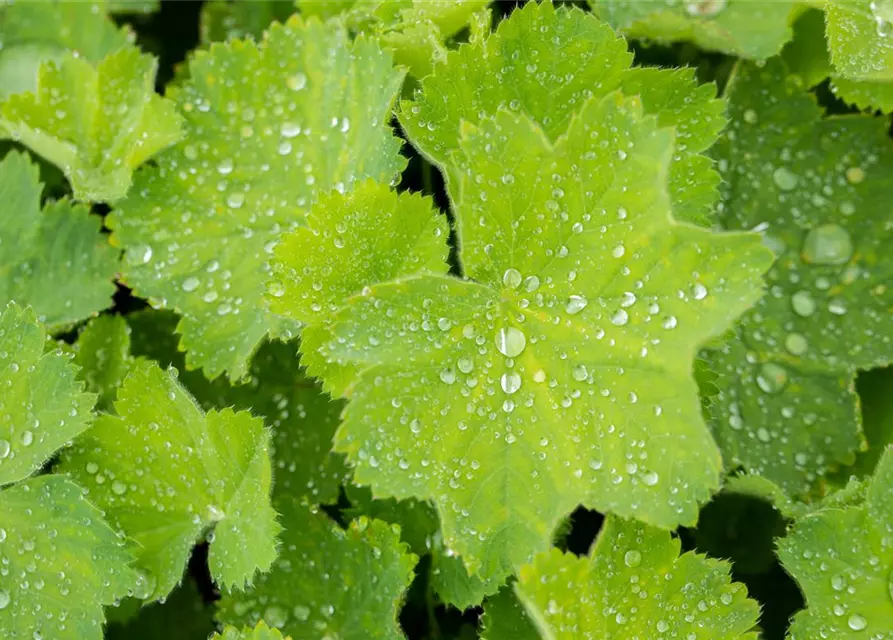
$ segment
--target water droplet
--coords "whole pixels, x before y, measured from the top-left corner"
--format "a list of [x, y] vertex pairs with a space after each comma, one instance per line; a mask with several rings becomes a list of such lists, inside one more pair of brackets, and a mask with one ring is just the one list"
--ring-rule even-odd
[[846, 303], [840, 298], [831, 298], [828, 303], [828, 311], [835, 315], [845, 315], [847, 311]]
[[574, 380], [579, 381], [583, 381], [587, 379], [588, 375], [588, 371], [585, 365], [580, 364], [573, 369], [572, 373]]
[[127, 492], [127, 486], [122, 482], [118, 481], [114, 481], [111, 486], [112, 492], [116, 495], [120, 496]]
[[144, 244], [138, 244], [127, 250], [125, 257], [128, 263], [133, 265], [146, 264], [151, 260], [153, 253], [152, 247]]
[[664, 329], [674, 329], [677, 325], [677, 320], [675, 316], [669, 316], [663, 320], [662, 325]]
[[826, 224], [813, 228], [807, 235], [802, 250], [802, 256], [803, 260], [810, 263], [828, 265], [837, 265], [846, 263], [853, 254], [853, 246], [850, 236], [846, 230], [836, 224]]
[[686, 0], [685, 5], [686, 12], [690, 15], [696, 17], [703, 17], [708, 18], [715, 17], [724, 10], [727, 4], [727, 0]]
[[778, 188], [784, 191], [790, 191], [796, 188], [799, 182], [799, 177], [786, 167], [778, 167], [773, 173], [773, 180]]
[[621, 299], [621, 307], [627, 308], [631, 306], [636, 302], [637, 298], [635, 294], [631, 292], [624, 292]]
[[191, 276], [183, 280], [182, 286], [182, 290], [186, 292], [191, 292], [198, 288], [200, 282], [198, 278]]
[[642, 556], [640, 552], [636, 550], [630, 550], [625, 553], [624, 558], [624, 562], [627, 567], [633, 568], [639, 566], [642, 560]]
[[621, 244], [622, 245], [617, 245], [612, 251], [612, 256], [616, 258], [619, 258], [623, 256], [625, 252], [625, 247]]
[[516, 289], [521, 284], [522, 276], [520, 272], [513, 268], [509, 268], [504, 272], [503, 279], [503, 284], [510, 289]]
[[452, 384], [455, 382], [456, 378], [455, 372], [450, 368], [448, 368], [440, 372], [439, 376], [442, 382], [446, 384]]
[[271, 627], [281, 629], [285, 626], [288, 621], [288, 615], [286, 611], [280, 607], [272, 604], [271, 606], [267, 607], [263, 616], [264, 621]]
[[277, 298], [282, 297], [285, 293], [286, 289], [283, 283], [279, 281], [273, 281], [268, 284], [268, 291], [270, 295]]
[[286, 138], [293, 138], [300, 134], [301, 130], [300, 125], [292, 122], [286, 122], [281, 125], [280, 130], [281, 135]]
[[0, 460], [5, 459], [10, 454], [11, 450], [11, 444], [8, 440], [0, 439]]
[[857, 614], [853, 614], [848, 617], [847, 624], [851, 630], [857, 631], [864, 630], [867, 625], [867, 621], [864, 616]]
[[10, 604], [11, 598], [9, 592], [4, 590], [0, 590], [0, 610], [4, 609]]
[[646, 471], [648, 472], [643, 473], [641, 478], [643, 483], [648, 486], [654, 486], [658, 483], [659, 479], [659, 475], [655, 472], [651, 471]]
[[33, 443], [34, 437], [33, 433], [29, 430], [25, 430], [21, 435], [21, 440], [23, 445], [27, 447]]
[[791, 302], [793, 310], [799, 315], [803, 317], [808, 317], [816, 310], [816, 304], [810, 292], [803, 290], [801, 290], [792, 295]]
[[219, 162], [217, 166], [217, 170], [220, 175], [228, 175], [233, 171], [234, 165], [232, 159], [224, 159]]
[[299, 72], [286, 78], [286, 87], [293, 91], [299, 91], [306, 87], [307, 83], [307, 76], [303, 73]]
[[465, 374], [469, 373], [473, 370], [474, 364], [473, 359], [467, 356], [463, 356], [458, 359], [457, 363], [457, 367], [459, 371]]
[[611, 322], [616, 326], [623, 326], [627, 324], [629, 320], [629, 314], [623, 309], [619, 309], [611, 318]]
[[784, 345], [788, 352], [796, 356], [801, 355], [807, 351], [808, 347], [808, 341], [802, 334], [796, 333], [791, 333], [786, 336]]
[[234, 192], [227, 195], [226, 202], [227, 206], [233, 209], [238, 209], [242, 207], [244, 203], [245, 199], [244, 193], [240, 192]]
[[849, 183], [854, 184], [858, 184], [865, 180], [865, 174], [864, 170], [860, 167], [851, 167], [846, 170], [846, 178]]
[[507, 357], [515, 357], [521, 354], [524, 350], [526, 346], [526, 337], [523, 332], [514, 327], [503, 327], [496, 332], [495, 339], [495, 344], [498, 351], [503, 355]]
[[520, 388], [522, 380], [520, 375], [516, 372], [512, 371], [513, 372], [507, 372], [502, 375], [500, 381], [500, 385], [503, 391], [508, 394], [513, 394]]
[[588, 305], [588, 301], [585, 297], [577, 295], [570, 295], [566, 306], [566, 310], [568, 314], [574, 315], [580, 312]]
[[744, 112], [743, 117], [744, 121], [749, 124], [755, 124], [758, 120], [758, 115], [754, 109], [748, 109]]
[[524, 287], [525, 291], [530, 292], [534, 292], [538, 289], [540, 285], [540, 279], [536, 276], [530, 276], [525, 279], [524, 283]]
[[765, 393], [774, 394], [780, 392], [786, 385], [788, 378], [786, 369], [778, 364], [772, 363], [764, 363], [761, 367], [756, 377], [756, 381], [759, 388]]
[[695, 300], [703, 300], [708, 295], [708, 291], [706, 287], [701, 283], [695, 283], [692, 288], [692, 295]]
[[310, 608], [300, 605], [296, 605], [293, 610], [293, 613], [296, 619], [302, 622], [304, 622], [308, 620], [310, 613]]

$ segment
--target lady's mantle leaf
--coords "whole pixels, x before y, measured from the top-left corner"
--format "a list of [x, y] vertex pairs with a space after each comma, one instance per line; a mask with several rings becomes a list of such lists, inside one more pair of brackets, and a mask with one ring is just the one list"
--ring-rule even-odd
[[27, 155], [12, 151], [0, 163], [0, 299], [0, 303], [11, 301], [32, 306], [40, 319], [52, 328], [60, 328], [83, 319], [110, 305], [115, 288], [113, 282], [118, 262], [118, 252], [110, 247], [100, 232], [101, 218], [90, 216], [89, 208], [64, 201], [48, 203], [41, 212], [40, 199], [42, 190], [38, 166], [30, 162]]
[[399, 529], [379, 521], [362, 518], [353, 521], [346, 531], [331, 522], [324, 514], [313, 512], [295, 500], [284, 500], [280, 504], [284, 529], [282, 551], [270, 572], [259, 576], [256, 586], [243, 593], [225, 596], [221, 601], [218, 619], [227, 624], [255, 624], [259, 619], [295, 638], [330, 637], [346, 640], [396, 640], [404, 638], [396, 619], [405, 591], [410, 584], [417, 559], [400, 540]]
[[104, 2], [71, 2], [64, 0], [48, 0], [39, 2], [9, 2], [0, 7], [0, 40], [3, 44], [0, 54], [0, 99], [16, 93], [36, 90], [40, 64], [49, 61], [60, 61], [68, 50], [76, 52], [79, 57], [93, 64], [100, 62], [106, 55], [127, 45], [129, 41], [127, 30], [118, 28], [107, 15], [108, 5]]
[[45, 63], [40, 69], [37, 90], [11, 96], [0, 107], [0, 126], [11, 136], [62, 169], [71, 184], [76, 198], [81, 200], [111, 202], [122, 198], [129, 190], [133, 170], [161, 150], [177, 141], [181, 137], [180, 120], [171, 103], [154, 93], [157, 62], [134, 47], [127, 47], [110, 54], [95, 67], [83, 59], [67, 54], [58, 61]]
[[842, 77], [854, 80], [885, 81], [893, 80], [893, 4], [888, 0], [830, 0], [825, 4], [827, 41], [832, 64]]
[[117, 391], [125, 378], [133, 361], [130, 355], [130, 328], [124, 318], [118, 315], [104, 315], [90, 321], [80, 334], [74, 348], [75, 362], [80, 367], [79, 378], [85, 382], [88, 390], [98, 394], [97, 409], [108, 412], [112, 410]]
[[[748, 633], [755, 625], [759, 612], [757, 603], [749, 599], [743, 585], [729, 582], [729, 565], [691, 552], [679, 555], [680, 543], [668, 533], [634, 522], [612, 517], [607, 520], [589, 557], [580, 557], [554, 549], [537, 557], [532, 564], [522, 567], [515, 592], [524, 605], [529, 623], [539, 631], [538, 637], [554, 639], [598, 638], [608, 640], [625, 640], [631, 638], [708, 638], [712, 640], [732, 640], [755, 639], [757, 635]], [[500, 632], [505, 624], [497, 619], [504, 613], [517, 621], [519, 612], [510, 610], [510, 603], [503, 595], [497, 602], [499, 608], [487, 612], [491, 621], [485, 634], [486, 640], [510, 640], [516, 636]], [[524, 628], [517, 622], [509, 628], [514, 632]]]
[[891, 306], [893, 302], [893, 257], [887, 249], [893, 241], [893, 145], [887, 135], [888, 122], [864, 116], [822, 118], [819, 109], [794, 76], [788, 76], [781, 61], [770, 61], [764, 68], [742, 64], [732, 81], [730, 113], [733, 125], [714, 151], [724, 176], [722, 223], [727, 229], [764, 229], [764, 242], [778, 257], [768, 275], [769, 293], [742, 319], [734, 339], [704, 355], [719, 374], [720, 391], [710, 406], [712, 429], [729, 463], [766, 476], [792, 494], [806, 494], [829, 469], [852, 462], [862, 442], [854, 385], [855, 371], [888, 364], [893, 358]]
[[437, 276], [419, 276], [369, 288], [338, 313], [331, 341], [323, 345], [323, 356], [361, 369], [335, 443], [354, 463], [357, 483], [373, 485], [376, 495], [432, 499], [442, 520], [445, 543], [484, 579], [505, 575], [547, 546], [557, 522], [580, 502], [668, 528], [695, 520], [698, 506], [718, 485], [721, 460], [702, 418], [691, 366], [697, 345], [721, 331], [760, 296], [760, 277], [772, 257], [751, 234], [717, 234], [672, 220], [666, 186], [673, 134], [643, 115], [639, 101], [614, 95], [587, 102], [554, 146], [533, 122], [503, 111], [477, 128], [467, 127], [456, 162], [464, 268], [478, 283]]
[[265, 30], [275, 21], [284, 21], [296, 11], [294, 0], [253, 0], [249, 2], [238, 0], [212, 0], [203, 4], [200, 16], [200, 40], [205, 44], [237, 38], [253, 38], [260, 41]]
[[139, 293], [179, 311], [183, 317], [179, 327], [190, 368], [201, 367], [210, 379], [226, 370], [232, 380], [245, 376], [249, 359], [267, 333], [281, 334], [296, 327], [266, 311], [262, 299], [270, 255], [281, 232], [303, 225], [306, 212], [319, 193], [350, 190], [355, 180], [371, 177], [387, 183], [403, 168], [399, 145], [386, 120], [403, 75], [392, 67], [391, 58], [366, 39], [351, 42], [343, 27], [293, 17], [284, 25], [273, 25], [260, 45], [242, 41], [211, 45], [210, 51], [197, 53], [190, 65], [190, 79], [171, 93], [186, 120], [187, 141], [160, 157], [156, 166], [139, 173], [133, 194], [120, 204], [109, 220], [116, 241], [126, 248], [125, 278]]
[[209, 528], [214, 526], [214, 541], [211, 546], [209, 562], [212, 576], [227, 588], [243, 587], [257, 571], [268, 569], [276, 555], [276, 536], [280, 529], [270, 502], [271, 472], [268, 450], [270, 435], [259, 419], [230, 410], [202, 412], [170, 372], [164, 372], [151, 362], [136, 361], [119, 391], [115, 405], [118, 415], [103, 415], [76, 443], [63, 460], [62, 468], [87, 488], [89, 497], [106, 513], [113, 524], [137, 542], [137, 566], [150, 577], [149, 599], [160, 599], [167, 595], [179, 580], [193, 543]]
[[275, 251], [272, 282], [268, 287], [271, 311], [312, 326], [304, 331], [302, 350], [312, 373], [322, 378], [327, 389], [340, 396], [355, 375], [355, 371], [320, 358], [316, 350], [321, 343], [330, 338], [328, 321], [350, 296], [370, 285], [417, 273], [446, 274], [448, 224], [445, 217], [437, 214], [430, 199], [416, 194], [396, 194], [385, 186], [367, 180], [346, 196], [336, 193], [325, 196], [312, 208], [307, 221], [308, 226], [284, 237]]
[[115, 533], [102, 519], [102, 514], [85, 500], [79, 487], [60, 476], [40, 476], [0, 491], [0, 585], [0, 628], [5, 639], [102, 640], [103, 606], [111, 604], [127, 594], [138, 582], [136, 572], [129, 568], [131, 557]]
[[83, 392], [83, 384], [75, 380], [77, 370], [58, 349], [44, 354], [46, 334], [31, 310], [9, 304], [0, 314], [0, 387], [3, 391], [0, 395], [0, 486], [24, 479], [43, 465], [54, 452], [89, 427], [95, 395]]
[[868, 638], [886, 638], [893, 630], [893, 448], [888, 448], [864, 491], [857, 493], [863, 500], [844, 500], [855, 504], [828, 505], [804, 517], [796, 523], [789, 535], [779, 541], [778, 554], [785, 568], [799, 584], [806, 597], [807, 608], [795, 616], [789, 634], [790, 640], [812, 640], [816, 638], [832, 638], [844, 640]]
[[789, 18], [795, 3], [791, 0], [773, 0], [765, 2], [753, 2], [749, 0], [666, 0], [649, 1], [630, 0], [590, 0], [599, 15], [632, 38], [642, 38], [659, 42], [691, 41], [702, 48], [753, 59], [764, 59], [775, 55], [791, 37]]
[[225, 627], [221, 634], [214, 634], [210, 640], [291, 640], [290, 636], [283, 637], [280, 631], [275, 628], [271, 629], [265, 622], [261, 621], [253, 628], [246, 627], [241, 630], [235, 627], [229, 625]]
[[676, 126], [678, 143], [670, 171], [670, 185], [676, 219], [703, 223], [716, 200], [718, 179], [709, 159], [699, 154], [716, 139], [724, 123], [723, 102], [714, 99], [716, 89], [709, 85], [697, 86], [693, 70], [629, 69], [632, 59], [625, 42], [608, 26], [589, 14], [578, 10], [555, 9], [550, 3], [531, 2], [501, 23], [495, 33], [480, 42], [459, 47], [434, 74], [423, 80], [414, 100], [401, 103], [400, 121], [414, 146], [445, 171], [452, 199], [456, 179], [449, 156], [459, 148], [461, 122], [477, 123], [505, 107], [533, 118], [552, 141], [567, 130], [568, 123], [587, 98], [604, 96], [620, 87], [626, 95], [639, 95], [646, 113], [657, 115], [661, 126]]

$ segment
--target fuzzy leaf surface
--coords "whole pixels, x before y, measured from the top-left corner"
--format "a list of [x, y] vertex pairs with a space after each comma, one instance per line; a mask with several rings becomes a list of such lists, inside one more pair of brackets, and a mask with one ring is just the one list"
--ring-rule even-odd
[[731, 129], [714, 151], [724, 176], [721, 222], [726, 229], [763, 229], [764, 243], [775, 251], [777, 260], [767, 276], [770, 291], [739, 323], [736, 336], [718, 349], [704, 353], [710, 367], [720, 374], [716, 384], [721, 388], [710, 407], [712, 429], [729, 463], [765, 476], [793, 495], [808, 493], [828, 470], [852, 463], [863, 442], [854, 385], [856, 370], [881, 366], [893, 360], [891, 307], [893, 291], [887, 284], [893, 276], [893, 259], [886, 249], [893, 240], [893, 214], [888, 201], [893, 182], [893, 149], [884, 120], [861, 115], [822, 118], [820, 110], [795, 76], [789, 76], [781, 61], [771, 61], [762, 69], [748, 63], [739, 67], [730, 92]]
[[471, 572], [485, 579], [501, 578], [548, 545], [557, 522], [580, 502], [668, 528], [696, 519], [697, 507], [718, 484], [720, 456], [703, 422], [691, 367], [694, 351], [703, 340], [722, 331], [760, 295], [760, 276], [771, 258], [753, 234], [716, 234], [672, 219], [667, 184], [673, 135], [642, 114], [640, 102], [614, 95], [589, 101], [554, 145], [534, 122], [504, 110], [478, 128], [466, 127], [458, 173], [462, 178], [457, 205], [463, 230], [462, 261], [473, 282], [448, 277], [418, 276], [368, 288], [337, 314], [332, 339], [321, 348], [324, 357], [360, 368], [335, 445], [355, 464], [355, 482], [372, 485], [377, 496], [430, 498], [441, 516], [446, 548], [462, 556]]
[[279, 527], [270, 501], [271, 473], [269, 450], [270, 435], [258, 418], [228, 409], [203, 413], [170, 370], [165, 372], [149, 361], [136, 361], [119, 391], [115, 407], [117, 415], [102, 415], [66, 455], [61, 468], [88, 489], [88, 497], [105, 512], [112, 523], [136, 542], [137, 567], [147, 574], [150, 585], [147, 596], [149, 600], [164, 598], [180, 580], [191, 548], [208, 528], [214, 528], [214, 541], [210, 548], [209, 563], [212, 577], [227, 589], [242, 588], [251, 581], [256, 571], [268, 569], [275, 557]]
[[72, 186], [75, 199], [94, 202], [113, 202], [123, 197], [130, 187], [133, 172], [138, 166], [181, 138], [180, 119], [171, 103], [154, 92], [157, 61], [134, 47], [126, 47], [111, 53], [95, 67], [85, 60], [66, 53], [60, 60], [44, 63], [40, 69], [35, 91], [11, 96], [0, 106], [0, 125], [8, 136], [22, 143], [61, 169]]
[[309, 207], [321, 192], [350, 190], [355, 181], [369, 176], [387, 184], [405, 165], [398, 153], [400, 144], [388, 125], [388, 114], [403, 77], [380, 47], [362, 38], [352, 42], [343, 27], [312, 20], [306, 23], [295, 15], [284, 25], [274, 25], [259, 45], [238, 39], [197, 53], [190, 63], [189, 80], [169, 93], [186, 120], [187, 141], [158, 158], [157, 165], [140, 173], [131, 196], [121, 202], [109, 220], [114, 239], [126, 249], [125, 279], [140, 294], [178, 311], [183, 316], [178, 329], [189, 369], [201, 367], [211, 380], [225, 371], [233, 381], [245, 377], [251, 356], [268, 333], [280, 337], [296, 330], [296, 325], [270, 314], [263, 302], [264, 283], [269, 277], [269, 257], [281, 233], [302, 225]]
[[38, 637], [66, 640], [102, 640], [103, 605], [109, 605], [121, 598], [137, 583], [137, 573], [128, 566], [132, 559], [123, 542], [104, 521], [101, 512], [84, 499], [80, 487], [60, 476], [46, 475], [29, 479], [0, 491], [0, 556], [4, 569], [0, 582], [0, 623], [4, 638], [31, 640]]
[[327, 635], [345, 640], [402, 640], [404, 636], [396, 619], [404, 594], [412, 579], [417, 559], [400, 540], [399, 528], [380, 521], [361, 518], [353, 521], [346, 531], [321, 514], [291, 499], [280, 504], [284, 529], [281, 553], [270, 572], [260, 575], [255, 586], [243, 593], [226, 596], [219, 603], [218, 620], [226, 624], [254, 624], [261, 620], [296, 638], [323, 637]]

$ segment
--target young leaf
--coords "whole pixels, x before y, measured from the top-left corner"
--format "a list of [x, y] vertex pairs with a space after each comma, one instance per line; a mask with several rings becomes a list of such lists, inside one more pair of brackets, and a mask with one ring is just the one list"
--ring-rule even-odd
[[283, 637], [280, 631], [276, 628], [270, 629], [264, 621], [259, 621], [254, 629], [247, 627], [240, 630], [232, 626], [226, 626], [221, 634], [214, 634], [210, 640], [291, 640], [290, 636]]
[[32, 311], [10, 303], [0, 313], [0, 388], [4, 389], [0, 397], [0, 486], [24, 479], [42, 466], [53, 453], [89, 426], [95, 395], [83, 392], [83, 384], [75, 379], [77, 370], [59, 350], [43, 353], [47, 337], [43, 326], [38, 323]]
[[779, 541], [778, 555], [787, 571], [797, 580], [807, 600], [807, 608], [795, 616], [789, 632], [789, 640], [811, 640], [815, 638], [838, 638], [842, 640], [885, 637], [893, 628], [893, 599], [890, 569], [893, 564], [893, 543], [890, 538], [893, 515], [893, 448], [888, 448], [878, 464], [875, 474], [857, 503], [831, 505], [817, 510], [797, 522], [787, 537]]
[[341, 455], [330, 452], [332, 438], [339, 423], [343, 402], [333, 400], [321, 390], [320, 386], [305, 374], [294, 343], [269, 342], [263, 343], [251, 362], [248, 379], [242, 384], [231, 384], [224, 377], [209, 382], [200, 371], [185, 371], [183, 354], [177, 351], [177, 340], [174, 332], [178, 319], [172, 312], [148, 311], [130, 315], [128, 319], [133, 331], [133, 354], [153, 358], [164, 367], [172, 366], [180, 370], [179, 381], [205, 410], [233, 407], [262, 417], [272, 432], [271, 442], [274, 452], [274, 502], [281, 496], [306, 497], [317, 505], [337, 502], [341, 484], [349, 476]]
[[257, 570], [267, 570], [276, 556], [277, 536], [280, 529], [270, 502], [271, 471], [268, 450], [270, 435], [258, 418], [228, 409], [204, 414], [177, 381], [174, 372], [164, 372], [151, 362], [136, 361], [120, 389], [115, 406], [118, 415], [103, 415], [76, 443], [63, 459], [62, 470], [81, 482], [91, 499], [104, 510], [113, 524], [137, 542], [137, 566], [149, 576], [151, 587], [147, 599], [162, 599], [179, 581], [192, 546], [208, 528], [215, 528], [208, 561], [213, 578], [228, 589], [241, 588], [250, 581]]
[[306, 23], [296, 16], [283, 25], [273, 25], [260, 45], [241, 41], [213, 45], [208, 52], [198, 52], [190, 65], [190, 80], [170, 92], [186, 119], [186, 142], [158, 158], [157, 165], [138, 174], [136, 187], [109, 217], [115, 240], [126, 248], [125, 277], [138, 293], [174, 308], [184, 316], [178, 328], [190, 368], [201, 367], [210, 379], [226, 370], [233, 381], [246, 376], [250, 357], [268, 332], [279, 336], [297, 327], [267, 312], [262, 301], [269, 256], [282, 231], [302, 225], [307, 210], [320, 192], [349, 190], [355, 181], [369, 176], [387, 184], [406, 163], [398, 154], [400, 144], [388, 125], [388, 114], [403, 77], [392, 65], [390, 56], [364, 38], [351, 42], [344, 28], [312, 20]]
[[24, 144], [60, 168], [71, 184], [76, 198], [80, 200], [112, 202], [123, 197], [130, 187], [133, 170], [161, 150], [177, 141], [181, 137], [180, 120], [171, 103], [153, 92], [157, 62], [134, 47], [126, 47], [110, 54], [95, 67], [85, 60], [66, 53], [58, 62], [48, 62], [41, 66], [36, 91], [10, 96], [0, 107], [0, 126], [15, 140]]
[[330, 337], [327, 321], [344, 303], [347, 298], [370, 285], [417, 273], [445, 274], [449, 268], [446, 263], [448, 228], [446, 218], [436, 213], [430, 200], [417, 194], [397, 194], [385, 186], [367, 180], [346, 196], [335, 192], [321, 198], [308, 215], [307, 226], [285, 236], [276, 248], [272, 268], [273, 281], [268, 285], [271, 312], [315, 327], [303, 334], [303, 351], [311, 373], [322, 378], [326, 389], [340, 396], [357, 373], [349, 367], [344, 367], [320, 357], [316, 350], [321, 342]]
[[602, 100], [589, 100], [554, 146], [533, 122], [504, 110], [477, 128], [466, 126], [457, 173], [464, 178], [458, 190], [463, 264], [476, 283], [438, 276], [418, 276], [366, 289], [337, 314], [333, 340], [323, 345], [323, 356], [361, 369], [334, 446], [355, 464], [355, 481], [372, 485], [377, 495], [432, 499], [442, 519], [445, 543], [484, 579], [504, 576], [549, 544], [556, 523], [580, 502], [668, 528], [695, 520], [698, 506], [718, 485], [721, 458], [702, 420], [691, 365], [696, 346], [721, 331], [760, 295], [760, 275], [771, 259], [754, 234], [715, 234], [672, 219], [666, 185], [673, 135], [643, 116], [639, 101], [614, 94]]
[[124, 596], [137, 582], [136, 572], [129, 568], [131, 557], [122, 542], [103, 520], [101, 513], [84, 499], [81, 488], [60, 476], [39, 476], [0, 491], [0, 557], [3, 569], [0, 579], [0, 627], [4, 638], [51, 638], [55, 640], [102, 640], [103, 607]]
[[78, 377], [85, 382], [87, 390], [98, 394], [97, 409], [107, 412], [112, 410], [117, 390], [127, 374], [132, 363], [130, 355], [130, 329], [123, 317], [116, 315], [104, 315], [92, 320], [79, 335], [75, 348], [75, 363], [81, 368]]
[[349, 640], [403, 639], [396, 617], [405, 591], [410, 584], [417, 559], [399, 539], [399, 528], [366, 518], [355, 519], [346, 531], [334, 524], [323, 514], [313, 511], [293, 500], [283, 500], [280, 504], [284, 528], [282, 551], [270, 572], [259, 576], [256, 585], [244, 593], [226, 595], [219, 603], [218, 621], [228, 624], [255, 624], [259, 619], [295, 638], [334, 637]]
[[[747, 632], [755, 626], [759, 612], [757, 603], [749, 599], [744, 585], [729, 582], [729, 565], [691, 552], [679, 555], [680, 543], [668, 533], [635, 522], [609, 516], [589, 557], [580, 557], [554, 549], [536, 557], [532, 564], [522, 567], [515, 590], [540, 637], [558, 640], [584, 637], [613, 639], [670, 637], [675, 638], [709, 637], [713, 640], [755, 639], [756, 635]], [[497, 634], [491, 629], [486, 635], [487, 640], [509, 640], [517, 636]]]
[[36, 90], [39, 69], [42, 62], [61, 60], [67, 51], [77, 52], [78, 56], [92, 64], [98, 63], [108, 54], [126, 46], [130, 39], [126, 29], [118, 29], [106, 12], [108, 8], [104, 2], [70, 2], [62, 0], [48, 0], [39, 2], [9, 2], [0, 7], [0, 40], [4, 44], [0, 53], [0, 99], [13, 94]]
[[715, 90], [711, 85], [697, 86], [692, 70], [629, 69], [632, 59], [625, 42], [606, 25], [588, 13], [531, 2], [502, 22], [494, 34], [480, 43], [460, 46], [435, 73], [423, 80], [414, 100], [401, 103], [400, 120], [411, 142], [421, 153], [445, 171], [454, 205], [457, 177], [449, 156], [459, 148], [461, 122], [477, 123], [504, 107], [528, 115], [541, 126], [551, 141], [566, 131], [571, 116], [579, 110], [587, 97], [602, 97], [619, 88], [627, 95], [639, 94], [646, 113], [658, 115], [660, 125], [677, 128], [678, 146], [669, 172], [676, 219], [703, 223], [716, 198], [718, 179], [709, 159], [700, 155], [717, 137], [724, 123], [723, 103], [715, 99]]
[[792, 0], [775, 0], [768, 2], [752, 2], [747, 0], [661, 0], [646, 2], [638, 0], [590, 0], [598, 14], [613, 26], [633, 38], [647, 39], [662, 43], [689, 41], [702, 48], [742, 57], [761, 60], [775, 55], [791, 37], [789, 17], [795, 4]]
[[118, 263], [117, 253], [100, 233], [101, 219], [90, 215], [88, 207], [72, 204], [66, 200], [48, 203], [41, 212], [40, 199], [43, 186], [40, 182], [38, 165], [31, 163], [26, 154], [13, 151], [5, 156], [0, 164], [0, 239], [0, 302], [14, 301], [32, 306], [41, 321], [53, 329], [59, 329], [85, 318], [110, 305], [115, 288], [113, 282]]
[[824, 118], [796, 76], [788, 76], [782, 62], [774, 59], [761, 68], [746, 63], [738, 68], [730, 90], [732, 127], [714, 151], [724, 175], [721, 223], [728, 229], [764, 229], [764, 242], [776, 252], [777, 260], [767, 276], [770, 292], [740, 321], [736, 336], [719, 348], [704, 353], [711, 368], [721, 374], [717, 381], [720, 391], [709, 409], [713, 431], [729, 463], [765, 476], [792, 494], [806, 494], [826, 472], [842, 464], [851, 464], [863, 442], [853, 384], [856, 370], [890, 363], [893, 353], [889, 339], [893, 290], [887, 286], [893, 272], [893, 260], [886, 248], [893, 238], [889, 201], [893, 178], [893, 145], [887, 135], [888, 123], [872, 117], [854, 116]]

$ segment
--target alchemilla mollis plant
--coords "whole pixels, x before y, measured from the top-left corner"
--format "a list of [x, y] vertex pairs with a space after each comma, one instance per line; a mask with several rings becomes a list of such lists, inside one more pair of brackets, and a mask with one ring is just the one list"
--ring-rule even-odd
[[0, 638], [14, 640], [184, 639], [329, 640], [893, 640], [893, 0], [606, 0], [506, 3], [475, 0], [5, 1], [0, 11]]

